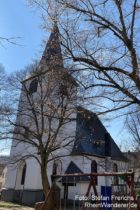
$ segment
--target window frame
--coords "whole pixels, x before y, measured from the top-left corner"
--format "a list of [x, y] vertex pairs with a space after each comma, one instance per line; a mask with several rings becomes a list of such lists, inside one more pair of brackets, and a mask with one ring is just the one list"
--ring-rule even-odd
[[29, 93], [32, 94], [36, 92], [37, 92], [38, 84], [38, 79], [36, 78], [34, 79], [30, 82], [29, 89]]

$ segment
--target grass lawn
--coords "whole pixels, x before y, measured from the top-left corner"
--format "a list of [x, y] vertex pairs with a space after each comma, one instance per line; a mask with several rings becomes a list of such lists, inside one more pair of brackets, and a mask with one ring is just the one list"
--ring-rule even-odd
[[11, 208], [10, 209], [14, 208], [18, 209], [22, 208], [26, 209], [30, 209], [32, 208], [21, 205], [9, 202], [0, 201], [0, 208], [1, 208], [5, 209], [3, 208], [7, 209]]
[[13, 203], [8, 202], [0, 201], [0, 209], [1, 207], [4, 208], [9, 208], [18, 207], [22, 207], [20, 205]]
[[20, 205], [8, 202], [6, 202], [0, 201], [0, 209], [1, 207], [4, 208], [9, 208], [18, 207], [22, 207]]

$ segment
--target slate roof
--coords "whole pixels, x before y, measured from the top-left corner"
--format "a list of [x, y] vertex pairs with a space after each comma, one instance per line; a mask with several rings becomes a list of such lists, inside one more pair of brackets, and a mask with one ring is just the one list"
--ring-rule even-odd
[[62, 80], [70, 82], [77, 86], [79, 86], [78, 85], [75, 79], [70, 73], [64, 66], [62, 53], [61, 50], [60, 33], [58, 28], [57, 23], [55, 23], [51, 33], [45, 49], [40, 62], [41, 66], [42, 64], [44, 65], [51, 69], [56, 70], [57, 74], [60, 72], [62, 76]]
[[59, 30], [56, 23], [55, 23], [50, 35], [49, 39], [46, 45], [46, 47], [42, 56], [40, 63], [42, 63], [46, 65], [48, 68], [50, 64], [52, 66], [63, 67], [63, 59], [61, 51], [61, 46], [59, 36]]
[[66, 81], [71, 83], [76, 86], [78, 86], [78, 84], [76, 81], [76, 80], [72, 75], [72, 70], [71, 72], [69, 71], [64, 66], [63, 62], [63, 58], [61, 50], [61, 44], [59, 36], [60, 36], [59, 30], [56, 23], [55, 23], [52, 29], [49, 39], [47, 43], [41, 59], [39, 64], [35, 72], [32, 72], [31, 75], [27, 76], [29, 77], [25, 79], [21, 82], [25, 82], [28, 80], [38, 77], [42, 74], [44, 74], [50, 70], [53, 70], [54, 75], [57, 71], [57, 75], [61, 74], [61, 80], [66, 82]]
[[[78, 181], [89, 181], [89, 178], [86, 176], [82, 177], [84, 176], [79, 177], [81, 176], [76, 177], [72, 176], [74, 177], [63, 177], [62, 180], [63, 185], [65, 182], [66, 184], [69, 183], [73, 183], [73, 184]], [[71, 161], [68, 167], [65, 172], [65, 174], [73, 174], [74, 173], [83, 174], [83, 173], [76, 164], [72, 161]]]
[[[74, 146], [72, 151], [72, 155], [83, 155], [83, 154], [101, 157], [105, 157], [106, 155], [106, 149], [105, 151], [106, 146], [105, 137], [107, 133], [109, 135], [106, 129], [96, 114], [82, 107], [78, 107], [77, 110], [77, 119], [76, 134], [76, 138]], [[111, 156], [111, 158], [114, 160], [125, 161], [128, 161], [127, 160], [117, 145], [114, 141], [110, 135], [110, 146], [111, 152], [110, 150]], [[108, 144], [107, 146], [107, 150], [109, 150]]]

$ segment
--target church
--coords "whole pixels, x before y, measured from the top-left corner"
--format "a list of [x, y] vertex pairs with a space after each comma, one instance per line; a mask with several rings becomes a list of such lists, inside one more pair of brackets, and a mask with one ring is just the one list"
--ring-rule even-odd
[[[50, 122], [53, 121], [53, 125], [51, 128], [51, 133], [58, 128], [58, 120], [57, 116], [60, 116], [61, 109], [60, 106], [59, 93], [62, 99], [61, 102], [61, 107], [63, 104], [65, 111], [67, 103], [67, 119], [62, 128], [58, 131], [57, 141], [61, 142], [57, 150], [56, 149], [49, 160], [47, 168], [47, 174], [49, 178], [49, 182], [51, 182], [51, 175], [58, 175], [78, 173], [80, 174], [96, 172], [97, 173], [108, 171], [113, 172], [123, 172], [127, 171], [127, 160], [105, 127], [95, 112], [87, 109], [78, 103], [77, 89], [79, 85], [76, 80], [64, 66], [63, 57], [61, 51], [61, 45], [59, 37], [59, 31], [57, 25], [55, 24], [52, 30], [48, 41], [37, 69], [22, 81], [21, 95], [19, 101], [19, 106], [17, 116], [17, 120], [19, 127], [23, 124], [21, 131], [23, 135], [19, 137], [17, 126], [15, 128], [11, 150], [11, 158], [16, 157], [20, 154], [23, 158], [8, 166], [6, 177], [5, 186], [2, 192], [2, 200], [13, 202], [20, 202], [25, 204], [32, 205], [36, 202], [44, 200], [42, 185], [40, 167], [37, 159], [39, 152], [35, 150], [33, 146], [38, 144], [37, 140], [35, 139], [36, 133], [29, 134], [31, 130], [40, 129], [42, 121], [39, 117], [39, 123], [33, 123], [29, 118], [28, 109], [29, 111], [29, 104], [25, 103], [27, 97], [33, 107], [32, 101], [39, 101], [40, 104], [36, 102], [34, 103], [38, 112], [34, 113], [36, 120], [40, 112], [39, 105], [43, 102], [37, 98], [42, 94], [44, 96], [42, 90], [46, 91], [45, 98], [47, 94], [47, 104], [45, 108], [44, 115], [48, 120], [44, 126], [46, 126], [44, 130], [43, 144], [46, 144], [48, 128], [50, 126]], [[89, 177], [79, 177], [75, 179], [62, 177], [61, 179], [58, 179], [57, 184], [61, 191], [61, 199], [73, 200], [76, 193], [83, 195], [89, 183]], [[101, 193], [101, 186], [109, 185], [110, 186], [123, 185], [123, 180], [116, 177], [110, 177], [108, 178], [96, 176], [95, 181], [98, 193]], [[55, 120], [51, 118], [54, 112], [55, 109]], [[26, 88], [27, 94], [24, 93], [23, 87]], [[24, 110], [24, 114], [20, 114], [22, 110]], [[32, 146], [28, 146], [30, 142], [32, 142]], [[50, 88], [47, 93], [46, 88]], [[49, 109], [51, 114], [48, 116]], [[48, 69], [53, 69], [53, 71], [49, 71]], [[17, 138], [20, 143], [17, 143]], [[41, 78], [43, 82], [40, 83]], [[55, 136], [53, 132], [53, 137]]]

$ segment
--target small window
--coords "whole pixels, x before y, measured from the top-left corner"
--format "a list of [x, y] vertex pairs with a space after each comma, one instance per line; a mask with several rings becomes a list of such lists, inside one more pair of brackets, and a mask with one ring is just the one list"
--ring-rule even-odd
[[37, 91], [38, 81], [39, 80], [35, 79], [31, 81], [29, 89], [29, 93], [31, 93], [31, 94]]
[[[113, 172], [118, 172], [118, 167], [116, 163], [114, 163], [113, 166]], [[114, 176], [114, 183], [112, 184], [117, 185], [118, 185], [118, 176]]]
[[60, 88], [60, 93], [62, 96], [66, 96], [68, 98], [69, 97], [68, 93], [68, 89], [66, 85], [62, 84], [60, 84], [59, 90]]
[[24, 185], [25, 181], [26, 173], [26, 164], [25, 164], [22, 171], [21, 184], [22, 185]]
[[[91, 173], [97, 173], [97, 164], [95, 160], [94, 159], [91, 163]], [[96, 185], [98, 185], [98, 177], [96, 176], [95, 175], [94, 180]]]

